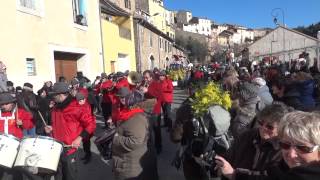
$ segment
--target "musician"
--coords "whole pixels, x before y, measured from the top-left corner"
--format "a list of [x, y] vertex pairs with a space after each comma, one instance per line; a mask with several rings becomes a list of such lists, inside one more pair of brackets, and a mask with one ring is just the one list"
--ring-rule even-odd
[[87, 89], [85, 88], [82, 87], [84, 86], [80, 86], [80, 83], [78, 79], [75, 78], [71, 80], [71, 92], [70, 92], [73, 97], [75, 97], [78, 92], [80, 92], [86, 97], [84, 98], [88, 98], [88, 93], [89, 93]]
[[105, 127], [108, 127], [108, 123], [112, 122], [111, 121], [112, 106], [112, 102], [114, 98], [114, 94], [113, 89], [114, 85], [111, 79], [108, 78], [107, 74], [102, 74], [101, 78], [102, 80], [100, 86], [101, 87], [97, 87], [97, 91], [100, 92], [98, 96], [102, 96], [101, 109], [102, 107], [102, 113], [105, 120]]
[[[94, 134], [90, 134], [88, 138], [82, 139], [83, 145], [83, 149], [85, 153], [85, 156], [82, 158], [80, 159], [84, 161], [84, 164], [88, 164], [91, 160], [91, 152], [90, 148], [91, 146], [91, 142], [90, 140], [93, 135]], [[76, 94], [76, 98], [80, 106], [82, 106], [86, 108], [87, 110], [85, 111], [90, 111], [91, 113], [91, 107], [87, 101], [84, 95], [80, 92]]]
[[157, 152], [157, 153], [161, 153], [162, 149], [161, 129], [160, 121], [159, 120], [161, 117], [161, 106], [163, 95], [161, 91], [161, 85], [159, 81], [155, 80], [153, 74], [150, 70], [147, 70], [143, 72], [143, 74], [144, 82], [141, 84], [147, 85], [147, 87], [141, 87], [142, 92], [146, 93], [144, 95], [146, 99], [150, 99], [155, 98], [157, 99], [157, 103], [155, 105], [153, 109], [153, 112], [150, 118], [151, 118], [151, 125], [154, 127], [155, 145]]
[[166, 73], [165, 71], [161, 71], [159, 74], [159, 78], [161, 86], [161, 90], [163, 95], [162, 110], [163, 110], [165, 127], [169, 128], [168, 129], [168, 131], [170, 131], [172, 127], [172, 121], [170, 117], [171, 111], [171, 105], [173, 101], [173, 86], [172, 81], [168, 78], [166, 77]]
[[[13, 135], [17, 138], [21, 139], [23, 136], [23, 130], [25, 129], [27, 130], [32, 128], [33, 127], [32, 118], [32, 114], [24, 109], [22, 108], [18, 108], [16, 104], [16, 98], [15, 98], [9, 93], [1, 93], [0, 96], [0, 104], [1, 108], [0, 115], [0, 133]], [[5, 169], [0, 167], [0, 179], [10, 180], [11, 179], [22, 179], [22, 176], [21, 171], [17, 171], [15, 168], [11, 169]]]
[[52, 134], [53, 138], [57, 139], [59, 141], [64, 143], [66, 148], [64, 150], [61, 156], [55, 180], [77, 180], [77, 165], [78, 149], [80, 146], [82, 139], [87, 138], [94, 132], [96, 127], [95, 120], [94, 116], [83, 106], [79, 105], [75, 98], [72, 97], [69, 92], [69, 87], [67, 83], [59, 82], [54, 84], [51, 94], [56, 104], [53, 108], [51, 114], [51, 118], [52, 126], [46, 126], [45, 130], [48, 134]]

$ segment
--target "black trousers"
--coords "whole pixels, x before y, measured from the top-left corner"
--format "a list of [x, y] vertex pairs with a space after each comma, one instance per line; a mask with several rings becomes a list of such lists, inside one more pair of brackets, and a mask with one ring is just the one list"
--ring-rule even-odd
[[16, 168], [12, 168], [12, 169], [0, 167], [0, 180], [23, 180], [23, 176], [22, 172], [18, 169]]
[[164, 116], [164, 125], [169, 128], [171, 129], [172, 127], [172, 121], [170, 117], [171, 111], [171, 103], [164, 103], [162, 106], [162, 108]]
[[86, 140], [88, 139], [85, 140], [82, 140], [83, 144], [83, 149], [85, 153], [86, 156], [90, 156], [91, 154], [91, 149], [90, 151], [91, 143], [90, 139]]
[[104, 117], [106, 125], [107, 126], [106, 120], [107, 121], [110, 116], [111, 118], [112, 112], [112, 104], [111, 102], [109, 103], [102, 102], [101, 105], [103, 117]]
[[58, 166], [57, 173], [55, 176], [55, 180], [78, 180], [78, 163], [79, 159], [78, 155], [79, 153], [77, 150], [75, 153], [68, 155], [65, 154], [65, 151], [61, 156], [60, 161]]
[[154, 140], [155, 146], [157, 149], [161, 149], [162, 148], [162, 144], [161, 129], [161, 115], [157, 115], [153, 114], [151, 118], [153, 122], [153, 126], [155, 141]]

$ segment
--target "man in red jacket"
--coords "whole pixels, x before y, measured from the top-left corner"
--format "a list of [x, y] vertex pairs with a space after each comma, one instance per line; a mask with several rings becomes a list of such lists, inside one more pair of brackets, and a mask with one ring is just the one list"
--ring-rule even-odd
[[145, 98], [149, 99], [156, 98], [157, 101], [153, 109], [153, 113], [150, 118], [151, 120], [150, 124], [153, 126], [154, 132], [155, 141], [155, 145], [157, 152], [157, 153], [161, 153], [162, 149], [161, 127], [161, 106], [163, 95], [162, 96], [161, 86], [160, 82], [156, 80], [153, 78], [153, 74], [151, 71], [147, 70], [143, 72], [144, 82], [141, 84], [145, 84], [146, 87], [142, 87], [141, 89], [144, 94]]
[[[9, 93], [1, 93], [0, 96], [0, 104], [1, 108], [0, 113], [0, 133], [3, 134], [8, 134], [20, 139], [23, 138], [23, 130], [27, 130], [32, 128], [33, 126], [32, 118], [32, 114], [29, 112], [21, 108], [18, 108], [16, 104], [16, 98], [15, 98]], [[0, 167], [0, 179], [13, 179], [22, 179], [22, 171], [15, 169], [16, 168], [11, 169]], [[5, 151], [6, 148], [3, 148], [2, 151]], [[2, 139], [1, 143], [5, 142]], [[5, 144], [3, 145], [7, 145], [9, 144]]]
[[165, 71], [161, 71], [159, 75], [160, 75], [159, 77], [161, 86], [161, 90], [163, 95], [162, 108], [164, 116], [164, 119], [165, 127], [169, 128], [168, 129], [168, 131], [170, 131], [172, 127], [172, 121], [170, 117], [171, 111], [171, 106], [173, 99], [173, 85], [171, 80], [166, 77], [166, 73]]
[[52, 136], [59, 141], [63, 143], [70, 148], [65, 148], [61, 156], [57, 174], [55, 177], [55, 180], [77, 180], [77, 165], [78, 149], [82, 141], [82, 139], [87, 138], [95, 131], [96, 126], [95, 122], [95, 118], [88, 109], [83, 106], [79, 105], [75, 98], [72, 97], [69, 92], [68, 84], [63, 82], [59, 82], [54, 84], [52, 92], [50, 93], [53, 97], [56, 104], [53, 108], [51, 114], [51, 118], [52, 126], [47, 126], [45, 129], [47, 133], [52, 133]]

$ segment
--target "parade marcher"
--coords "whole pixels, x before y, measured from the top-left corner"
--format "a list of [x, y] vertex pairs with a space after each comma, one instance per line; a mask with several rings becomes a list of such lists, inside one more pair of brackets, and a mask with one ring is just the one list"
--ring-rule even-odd
[[106, 129], [109, 125], [107, 124], [111, 123], [112, 108], [112, 104], [114, 97], [113, 98], [114, 92], [113, 90], [114, 86], [113, 81], [107, 78], [109, 77], [105, 74], [102, 74], [101, 78], [102, 80], [100, 86], [96, 87], [96, 91], [99, 92], [99, 96], [103, 97], [102, 98], [101, 106], [102, 110], [102, 114], [104, 118], [105, 122], [105, 125]]
[[34, 136], [36, 135], [36, 131], [37, 117], [36, 119], [38, 109], [36, 96], [33, 91], [33, 85], [30, 83], [24, 83], [22, 94], [23, 102], [24, 102], [26, 106], [26, 110], [32, 113], [33, 117], [33, 123], [34, 127], [29, 130], [24, 130], [24, 135]]
[[78, 149], [83, 139], [88, 138], [94, 132], [96, 127], [95, 118], [91, 113], [86, 107], [80, 105], [75, 98], [70, 95], [69, 90], [69, 86], [67, 83], [59, 82], [54, 84], [52, 92], [50, 93], [54, 99], [55, 103], [56, 103], [52, 110], [51, 115], [51, 126], [45, 126], [46, 133], [51, 134], [56, 139], [66, 145], [61, 156], [57, 172], [55, 176], [55, 180], [77, 180], [78, 172], [77, 170], [78, 166], [77, 162], [78, 160]]
[[226, 160], [222, 157], [218, 156], [217, 159], [224, 162], [224, 166], [220, 169], [222, 173], [227, 171], [231, 171], [235, 172], [232, 175], [233, 180], [243, 180], [247, 179], [242, 177], [242, 173], [245, 172], [245, 176], [247, 176], [248, 172], [254, 171], [258, 171], [262, 172], [268, 168], [279, 164], [282, 158], [279, 145], [278, 134], [278, 127], [282, 120], [285, 114], [289, 112], [289, 108], [283, 104], [274, 104], [269, 106], [268, 106], [260, 112], [258, 113], [257, 117], [258, 123], [258, 127], [247, 131], [240, 135], [235, 141], [229, 150], [226, 156]]
[[[90, 134], [88, 138], [83, 138], [82, 141], [83, 145], [83, 149], [85, 153], [85, 156], [81, 159], [84, 160], [84, 164], [88, 164], [91, 160], [91, 155], [92, 157], [91, 150], [91, 142], [90, 140], [93, 135], [94, 134]], [[88, 104], [86, 99], [82, 93], [77, 93], [76, 96], [77, 102], [78, 100], [79, 105], [84, 106], [87, 110], [85, 111], [89, 111], [92, 112], [90, 105]]]
[[[23, 138], [23, 130], [32, 128], [33, 125], [32, 120], [32, 113], [28, 112], [22, 108], [19, 108], [16, 104], [16, 98], [15, 98], [9, 93], [1, 93], [0, 96], [0, 104], [1, 108], [0, 115], [0, 133], [12, 135], [15, 137], [20, 139]], [[17, 168], [7, 169], [3, 168], [5, 167], [0, 167], [0, 179], [7, 180], [21, 180], [22, 178], [22, 172], [16, 169]]]
[[7, 83], [7, 89], [9, 93], [11, 93], [15, 98], [15, 92], [14, 83], [11, 81], [7, 81], [6, 85]]
[[91, 81], [86, 77], [84, 76], [82, 71], [78, 71], [76, 76], [75, 79], [77, 79], [79, 82], [80, 87], [84, 87], [85, 84]]
[[[47, 135], [44, 129], [44, 124], [43, 124], [41, 116], [43, 117], [43, 119], [47, 124], [51, 124], [51, 118], [50, 111], [51, 113], [50, 107], [51, 109], [50, 104], [51, 100], [48, 96], [47, 88], [44, 88], [44, 87], [37, 91], [37, 103], [38, 111], [35, 117], [37, 119], [36, 122], [36, 134], [44, 136]], [[39, 112], [42, 115], [40, 116]]]
[[[161, 71], [159, 75], [160, 75], [159, 77], [160, 81], [163, 98], [162, 107], [164, 118], [164, 126], [168, 128], [169, 132], [170, 131], [172, 127], [171, 112], [171, 105], [173, 101], [173, 85], [171, 80], [166, 77], [166, 73], [165, 71]], [[160, 117], [161, 119], [161, 116]]]
[[149, 125], [148, 120], [144, 114], [144, 110], [139, 107], [134, 107], [139, 101], [143, 101], [143, 97], [130, 102], [129, 98], [131, 93], [127, 87], [123, 87], [118, 90], [117, 95], [119, 99], [120, 105], [120, 112], [116, 124], [117, 128], [116, 133], [113, 140], [112, 150], [113, 156], [113, 170], [114, 176], [116, 180], [147, 180], [155, 178], [150, 176], [149, 167], [151, 162], [150, 155], [148, 153], [148, 149], [147, 144], [149, 136]]
[[162, 148], [161, 126], [159, 120], [159, 116], [161, 116], [161, 105], [163, 96], [161, 91], [158, 91], [161, 89], [161, 85], [158, 81], [154, 79], [153, 74], [150, 70], [143, 71], [143, 75], [144, 81], [142, 82], [143, 86], [141, 88], [142, 92], [144, 92], [144, 95], [146, 99], [151, 99], [156, 98], [157, 101], [153, 108], [153, 112], [150, 118], [150, 125], [153, 127], [154, 131], [155, 145], [157, 152], [157, 153], [161, 153], [162, 149]]

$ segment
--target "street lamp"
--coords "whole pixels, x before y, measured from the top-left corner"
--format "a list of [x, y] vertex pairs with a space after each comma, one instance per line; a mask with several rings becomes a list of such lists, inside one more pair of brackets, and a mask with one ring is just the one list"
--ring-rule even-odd
[[282, 25], [285, 26], [285, 20], [284, 22], [285, 17], [284, 10], [281, 8], [274, 8], [273, 10], [272, 8], [271, 14], [273, 18], [274, 23], [277, 25], [279, 25], [278, 20], [279, 12], [281, 12], [282, 16]]
[[[280, 23], [279, 25], [278, 21], [279, 12], [281, 12], [282, 16], [282, 26], [285, 27], [285, 14], [283, 9], [281, 8], [274, 8], [273, 10], [272, 8], [271, 15], [273, 18], [274, 23], [278, 26], [280, 26]], [[283, 28], [283, 61], [285, 61], [285, 31]]]

